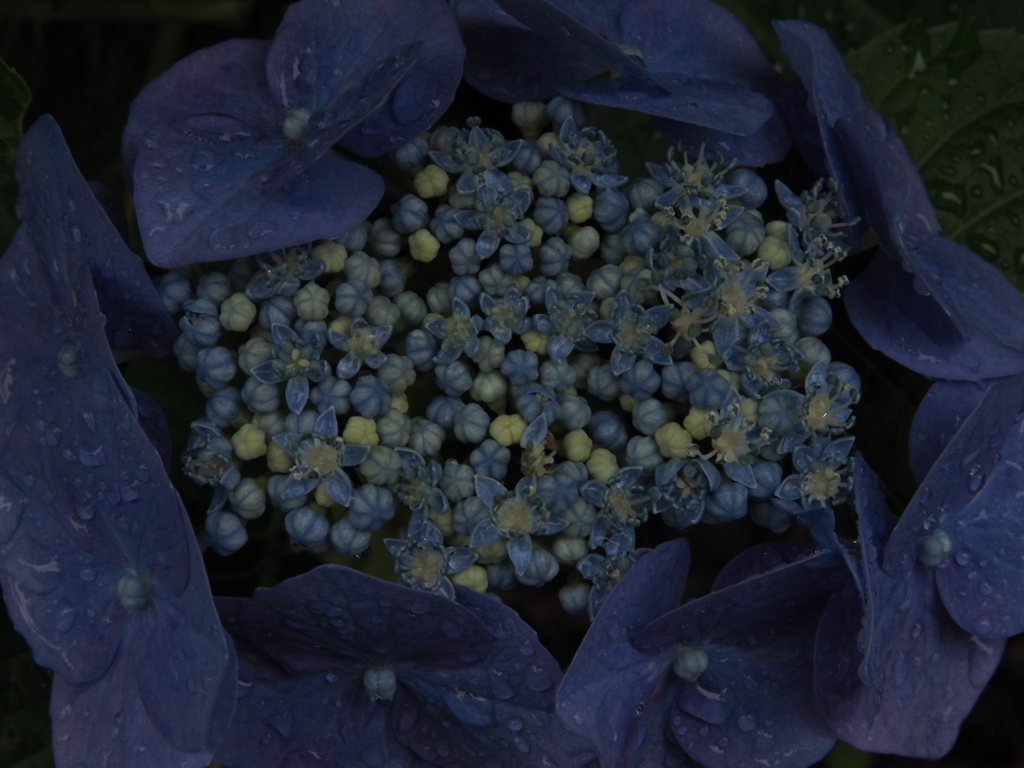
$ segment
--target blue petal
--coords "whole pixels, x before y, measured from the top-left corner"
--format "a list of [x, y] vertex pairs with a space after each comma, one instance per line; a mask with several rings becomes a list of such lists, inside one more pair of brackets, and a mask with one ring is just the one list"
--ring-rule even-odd
[[607, 68], [590, 50], [583, 50], [579, 56], [568, 54], [502, 10], [494, 0], [459, 0], [453, 4], [466, 47], [466, 81], [475, 88], [494, 99], [510, 103], [526, 100], [547, 100], [558, 94], [558, 85], [563, 83], [584, 82]]
[[341, 470], [337, 470], [324, 477], [322, 481], [330, 497], [339, 504], [347, 507], [351, 501], [352, 487], [351, 481], [346, 473]]
[[815, 651], [815, 688], [829, 724], [838, 737], [861, 749], [934, 759], [942, 756], [953, 746], [959, 727], [998, 664], [1005, 641], [997, 638], [978, 640], [955, 625], [939, 603], [931, 573], [921, 567], [892, 579], [881, 570], [881, 549], [895, 521], [885, 504], [881, 483], [859, 456], [855, 478], [864, 595], [863, 599], [852, 582], [832, 600], [822, 619]]
[[141, 259], [130, 251], [75, 165], [59, 128], [51, 116], [44, 115], [25, 133], [20, 146], [16, 174], [20, 187], [19, 205], [37, 251], [52, 257], [59, 253], [70, 261], [89, 265], [102, 314], [106, 317], [105, 333], [112, 348], [140, 349], [152, 356], [162, 357], [168, 354], [179, 332], [155, 290]]
[[772, 103], [761, 94], [735, 84], [719, 80], [701, 80], [678, 76], [658, 78], [671, 93], [667, 93], [649, 80], [643, 81], [621, 77], [585, 84], [561, 86], [560, 91], [565, 95], [584, 102], [634, 110], [674, 121], [685, 122], [733, 134], [748, 135], [755, 133], [773, 113]]
[[[153, 262], [167, 267], [193, 262], [236, 258], [316, 239], [337, 237], [355, 226], [373, 209], [383, 192], [383, 184], [377, 174], [357, 164], [331, 156], [321, 157], [280, 189], [270, 192], [259, 185], [258, 178], [267, 179], [268, 169], [284, 159], [287, 151], [282, 141], [272, 138], [250, 138], [240, 135], [241, 125], [211, 141], [159, 125], [147, 133], [135, 166], [135, 202], [146, 253]], [[303, 213], [298, 219], [293, 215], [297, 209]]]
[[288, 408], [293, 413], [297, 414], [302, 411], [309, 397], [309, 384], [308, 379], [304, 376], [298, 376], [288, 379], [285, 390], [285, 397]]
[[532, 550], [532, 544], [531, 537], [527, 534], [517, 536], [513, 536], [506, 543], [509, 558], [513, 564], [517, 574], [522, 575], [525, 571], [530, 562]]
[[[461, 78], [464, 50], [453, 14], [441, 0], [359, 0], [339, 4], [308, 0], [288, 7], [267, 57], [267, 78], [276, 103], [284, 110], [305, 107], [314, 113], [310, 123], [327, 118], [320, 141], [328, 147], [340, 139], [345, 147], [367, 158], [382, 154], [409, 141], [433, 124], [448, 107]], [[353, 100], [363, 100], [362, 110], [381, 108], [353, 132], [339, 127]], [[380, 78], [380, 72], [402, 58], [408, 59], [407, 71], [395, 82]], [[372, 89], [364, 84], [377, 81]]]
[[664, 687], [674, 656], [674, 649], [654, 656], [635, 650], [631, 641], [645, 625], [677, 606], [681, 600], [689, 564], [689, 547], [684, 538], [663, 544], [637, 562], [610, 593], [576, 654], [556, 695], [558, 715], [566, 727], [589, 739], [597, 749], [602, 765], [630, 768], [663, 764], [666, 754], [678, 751], [665, 736], [672, 690]]
[[643, 628], [633, 643], [638, 649], [651, 653], [674, 652], [677, 644], [704, 649], [708, 657], [708, 670], [694, 683], [683, 683], [672, 712], [672, 731], [686, 753], [709, 768], [754, 764], [763, 759], [779, 766], [807, 766], [824, 756], [835, 741], [822, 716], [812, 686], [813, 647], [818, 621], [827, 599], [841, 586], [847, 570], [835, 553], [825, 551], [727, 586], [670, 612]]
[[[114, 751], [128, 763], [141, 745], [169, 757], [156, 765], [205, 765], [231, 716], [235, 662], [215, 616], [202, 562], [186, 513], [132, 409], [134, 399], [111, 358], [88, 265], [55, 241], [46, 252], [36, 251], [31, 238], [32, 218], [28, 218], [0, 263], [0, 327], [0, 360], [6, 360], [0, 380], [0, 494], [6, 500], [0, 513], [0, 578], [14, 624], [32, 646], [36, 660], [56, 671], [55, 749], [59, 759], [68, 763]], [[116, 587], [123, 576], [139, 576], [150, 584], [150, 605], [133, 611], [120, 605]], [[111, 733], [102, 714], [109, 705], [130, 713], [130, 725], [120, 734]], [[163, 692], [163, 703], [153, 698], [157, 687]]]
[[261, 134], [272, 135], [278, 132], [281, 116], [267, 86], [265, 63], [270, 41], [244, 39], [233, 39], [198, 51], [177, 62], [143, 89], [132, 103], [122, 142], [122, 162], [128, 188], [132, 187], [132, 173], [144, 136], [155, 125], [171, 125], [196, 115], [217, 114], [231, 117], [255, 129]]
[[[909, 368], [930, 376], [959, 380], [974, 380], [1024, 373], [1024, 299], [995, 267], [964, 247], [931, 232], [910, 226], [902, 233], [898, 218], [908, 198], [906, 177], [917, 172], [903, 169], [903, 180], [893, 179], [894, 169], [901, 170], [890, 149], [864, 124], [843, 118], [836, 126], [848, 152], [857, 159], [873, 156], [881, 159], [860, 164], [857, 182], [865, 199], [864, 216], [878, 235], [882, 247], [865, 275], [849, 287], [846, 302], [853, 321], [868, 343]], [[899, 274], [900, 266], [914, 276]]]
[[940, 381], [933, 384], [919, 405], [910, 429], [909, 444], [910, 461], [916, 482], [920, 484], [942, 452], [966, 419], [977, 406], [987, 390], [985, 383]]
[[132, 388], [137, 408], [137, 418], [150, 442], [157, 451], [163, 464], [165, 473], [170, 474], [171, 468], [172, 444], [166, 420], [160, 407], [153, 398], [141, 390]]

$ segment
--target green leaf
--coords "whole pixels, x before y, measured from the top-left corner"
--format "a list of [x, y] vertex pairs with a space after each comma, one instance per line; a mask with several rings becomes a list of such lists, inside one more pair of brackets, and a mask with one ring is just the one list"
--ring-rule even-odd
[[14, 213], [14, 206], [19, 192], [13, 175], [18, 146], [22, 133], [22, 121], [31, 98], [31, 93], [27, 85], [15, 70], [0, 59], [0, 253], [5, 249], [18, 225], [18, 221]]
[[925, 30], [920, 24], [911, 23], [886, 32], [847, 57], [848, 70], [860, 82], [866, 100], [888, 117], [901, 136], [924, 181], [938, 214], [942, 234], [968, 247], [997, 266], [1020, 289], [1024, 289], [1024, 230], [1020, 227], [1024, 212], [1024, 38], [1011, 29], [978, 32], [974, 21], [970, 20]]

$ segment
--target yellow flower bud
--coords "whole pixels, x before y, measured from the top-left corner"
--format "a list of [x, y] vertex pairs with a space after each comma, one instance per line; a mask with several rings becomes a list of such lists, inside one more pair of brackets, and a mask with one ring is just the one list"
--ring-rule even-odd
[[625, 275], [639, 269], [647, 268], [646, 261], [641, 257], [634, 255], [630, 255], [623, 260], [619, 266], [624, 276]]
[[550, 336], [535, 329], [529, 329], [523, 333], [520, 337], [526, 349], [539, 355], [547, 355], [548, 337]]
[[500, 563], [507, 558], [507, 550], [504, 541], [498, 540], [492, 544], [474, 549], [478, 556], [477, 562], [483, 565]]
[[566, 197], [566, 207], [568, 212], [569, 220], [576, 224], [581, 224], [591, 218], [593, 214], [594, 202], [590, 196], [575, 192]]
[[575, 260], [583, 260], [587, 259], [597, 252], [600, 246], [600, 238], [599, 234], [595, 228], [591, 226], [584, 226], [571, 236], [568, 241], [571, 248], [571, 258]]
[[390, 408], [404, 414], [408, 413], [409, 404], [407, 395], [403, 393], [402, 395], [391, 397]]
[[246, 461], [263, 456], [268, 452], [265, 432], [249, 422], [241, 426], [235, 434], [230, 438], [234, 452], [241, 460]]
[[692, 435], [677, 422], [668, 422], [660, 427], [654, 434], [655, 441], [662, 456], [669, 458], [687, 458], [689, 454], [689, 449], [693, 442]]
[[552, 547], [552, 553], [561, 564], [569, 566], [573, 566], [576, 562], [589, 553], [589, 548], [586, 539], [573, 537], [559, 536], [554, 541]]
[[743, 397], [741, 400], [741, 409], [742, 417], [754, 423], [758, 422], [760, 402], [752, 399], [752, 398]]
[[311, 249], [310, 257], [314, 259], [320, 259], [326, 264], [325, 274], [332, 274], [340, 272], [343, 270], [348, 254], [346, 248], [342, 245], [333, 241], [326, 241], [316, 245]]
[[348, 419], [341, 438], [347, 443], [352, 443], [373, 446], [379, 445], [379, 437], [377, 433], [375, 420], [358, 416], [353, 416]]
[[294, 465], [294, 460], [288, 453], [275, 442], [271, 441], [266, 445], [266, 459], [268, 467], [272, 472], [279, 473], [287, 473]]
[[562, 446], [564, 454], [569, 461], [585, 462], [591, 457], [593, 449], [593, 442], [590, 437], [583, 429], [568, 432], [563, 439]]
[[506, 394], [508, 386], [504, 375], [497, 371], [491, 371], [486, 373], [480, 373], [474, 379], [470, 391], [471, 397], [479, 402], [491, 402]]
[[561, 144], [556, 133], [552, 132], [545, 132], [536, 140], [537, 144], [546, 155], [550, 158], [549, 146], [553, 143], [557, 146], [561, 146]]
[[617, 461], [615, 455], [606, 449], [602, 448], [597, 448], [592, 451], [591, 455], [586, 464], [590, 477], [606, 484], [618, 469]]
[[691, 359], [698, 369], [717, 368], [708, 357], [713, 356], [717, 356], [717, 351], [713, 342], [709, 339], [698, 345], [694, 345], [691, 349], [689, 355]]
[[231, 295], [223, 302], [220, 308], [219, 321], [222, 327], [226, 330], [240, 332], [247, 331], [257, 314], [257, 309], [254, 303], [243, 293], [239, 292]]
[[451, 511], [442, 515], [432, 508], [429, 508], [429, 517], [435, 523], [442, 534], [446, 537], [452, 536], [455, 532], [453, 521], [453, 516]]
[[774, 220], [765, 224], [766, 234], [769, 236], [777, 237], [783, 240], [788, 239], [788, 231], [789, 225], [787, 221], [779, 220]]
[[498, 415], [491, 423], [488, 429], [488, 435], [503, 447], [508, 447], [518, 443], [528, 425], [523, 417], [518, 414]]
[[427, 229], [419, 229], [410, 236], [409, 241], [409, 248], [413, 259], [420, 262], [427, 263], [433, 261], [436, 257], [440, 248], [440, 243], [434, 235]]
[[622, 409], [628, 413], [632, 413], [633, 410], [637, 402], [636, 398], [627, 394], [621, 394], [619, 397], [619, 402]]
[[475, 564], [470, 566], [465, 570], [451, 576], [450, 579], [453, 583], [461, 585], [482, 594], [486, 592], [488, 586], [488, 582], [486, 569], [481, 566]]
[[776, 270], [781, 269], [792, 262], [792, 253], [787, 242], [783, 238], [769, 235], [762, 242], [757, 251], [757, 257], [762, 260], [767, 262], [772, 270]]
[[[541, 244], [544, 233], [540, 226], [535, 223], [531, 218], [524, 218], [521, 223], [529, 229], [531, 233], [531, 239], [528, 244], [530, 248], [538, 248]], [[516, 276], [519, 277], [526, 277], [524, 276]]]
[[449, 178], [447, 173], [440, 167], [434, 164], [429, 164], [415, 175], [413, 184], [419, 197], [426, 199], [443, 196], [448, 189]]
[[714, 411], [696, 407], [692, 407], [683, 421], [683, 425], [695, 441], [709, 437], [713, 424], [707, 417]]
[[448, 190], [448, 202], [451, 207], [458, 209], [474, 209], [476, 200], [475, 194], [471, 195], [463, 195], [457, 191], [457, 187], [453, 186]]
[[350, 328], [353, 318], [347, 315], [338, 315], [329, 323], [329, 328], [341, 334], [349, 335]]
[[317, 504], [327, 509], [337, 504], [329, 494], [323, 482], [317, 484], [314, 493], [314, 497]]
[[331, 294], [324, 288], [314, 282], [308, 282], [294, 294], [293, 300], [298, 316], [305, 320], [323, 320], [328, 316], [331, 304]]

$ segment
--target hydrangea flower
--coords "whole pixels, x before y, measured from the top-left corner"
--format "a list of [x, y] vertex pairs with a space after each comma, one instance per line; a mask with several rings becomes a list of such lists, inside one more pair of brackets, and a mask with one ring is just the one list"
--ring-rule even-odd
[[284, 248], [280, 251], [259, 254], [254, 257], [255, 270], [245, 290], [245, 295], [251, 300], [263, 300], [275, 295], [279, 295], [287, 297], [294, 296], [303, 282], [313, 280], [325, 272], [326, 264], [320, 259], [311, 257], [308, 245]]
[[483, 320], [479, 315], [474, 315], [462, 299], [455, 299], [452, 303], [452, 313], [450, 317], [430, 320], [424, 324], [424, 328], [441, 341], [441, 349], [433, 358], [434, 365], [447, 365], [455, 361], [464, 353], [468, 357], [473, 358], [480, 352], [481, 342], [478, 335], [483, 326]]
[[103, 263], [112, 240], [99, 236], [109, 225], [78, 173], [51, 117], [45, 117], [26, 134], [18, 156], [19, 204], [25, 219], [0, 263], [0, 361], [0, 582], [13, 623], [32, 648], [35, 661], [54, 670], [51, 704], [55, 763], [98, 765], [101, 757], [113, 764], [132, 764], [144, 753], [149, 764], [164, 768], [205, 767], [232, 717], [236, 684], [234, 650], [217, 619], [199, 550], [186, 512], [137, 417], [136, 402], [112, 359], [91, 271], [93, 263]]
[[549, 513], [528, 477], [524, 477], [517, 485], [514, 492], [510, 492], [499, 482], [489, 477], [477, 475], [475, 479], [476, 494], [483, 502], [489, 513], [488, 519], [482, 520], [472, 531], [469, 546], [475, 549], [504, 540], [510, 559], [518, 574], [523, 574], [529, 564], [532, 551], [531, 535], [550, 535], [566, 528], [567, 522], [551, 520]]
[[624, 291], [620, 291], [615, 298], [610, 318], [606, 320], [597, 320], [586, 327], [585, 332], [587, 338], [594, 342], [615, 344], [611, 354], [611, 370], [614, 375], [620, 376], [633, 367], [639, 355], [659, 365], [666, 365], [672, 362], [668, 346], [656, 335], [668, 321], [671, 308], [667, 303], [646, 308]]
[[400, 573], [399, 582], [406, 586], [431, 592], [438, 592], [450, 599], [455, 600], [454, 586], [448, 577], [463, 571], [477, 560], [478, 554], [466, 547], [445, 547], [444, 536], [434, 523], [421, 515], [416, 515], [409, 525], [406, 539], [385, 539], [385, 545], [395, 560], [395, 571]]
[[336, 370], [337, 377], [343, 379], [351, 379], [356, 375], [364, 364], [373, 369], [378, 369], [387, 359], [387, 355], [380, 350], [390, 337], [393, 329], [391, 325], [372, 326], [362, 318], [353, 318], [348, 335], [329, 328], [327, 337], [331, 345], [345, 353], [344, 357], [339, 361]]
[[309, 382], [320, 383], [330, 374], [330, 364], [319, 356], [326, 340], [316, 334], [311, 338], [303, 338], [288, 326], [276, 324], [272, 328], [275, 358], [262, 363], [252, 369], [252, 377], [265, 384], [275, 384], [286, 381], [285, 397], [289, 410], [296, 414], [302, 411], [309, 397]]
[[302, 433], [280, 433], [272, 439], [295, 461], [281, 495], [284, 500], [301, 498], [311, 492], [322, 482], [329, 496], [337, 503], [346, 506], [350, 503], [352, 492], [352, 483], [343, 467], [357, 466], [366, 460], [370, 450], [370, 446], [345, 442], [338, 434], [338, 424], [333, 405], [318, 415], [311, 431]]
[[554, 714], [554, 692], [562, 676], [556, 663], [518, 616], [498, 601], [456, 585], [455, 600], [393, 584], [338, 566], [324, 565], [269, 589], [259, 589], [252, 599], [218, 599], [222, 619], [239, 648], [241, 692], [234, 721], [218, 748], [217, 759], [223, 763], [273, 768], [291, 761], [326, 761], [340, 765], [384, 765], [397, 767], [492, 765], [507, 768], [557, 766], [580, 768], [594, 757], [587, 743], [565, 729]]
[[375, 0], [338, 4], [323, 0], [302, 0], [289, 7], [273, 41], [234, 39], [189, 55], [147, 86], [133, 104], [123, 143], [124, 168], [132, 178], [142, 237], [149, 259], [163, 266], [238, 257], [345, 234], [372, 211], [384, 191], [379, 175], [362, 166], [326, 153], [337, 142], [364, 156], [379, 155], [415, 137], [445, 110], [461, 77], [463, 48], [452, 14], [441, 0], [379, 3]]

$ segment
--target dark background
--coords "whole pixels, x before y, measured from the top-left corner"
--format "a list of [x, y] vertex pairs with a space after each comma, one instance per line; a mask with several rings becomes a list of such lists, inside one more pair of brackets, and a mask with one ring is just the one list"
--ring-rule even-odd
[[[46, 112], [55, 116], [85, 177], [106, 183], [131, 211], [121, 174], [120, 140], [131, 100], [145, 83], [191, 52], [233, 37], [271, 38], [288, 3], [281, 0], [0, 0], [0, 57], [20, 73], [34, 94], [24, 126]], [[720, 0], [749, 26], [770, 58], [786, 66], [768, 22], [773, 18], [805, 18], [825, 26], [844, 53], [894, 25], [916, 17], [931, 25], [975, 16], [980, 29], [1011, 26], [1024, 31], [1024, 4], [1017, 0], [955, 3], [926, 0], [853, 0], [806, 2], [791, 0]], [[851, 363], [863, 377], [864, 400], [856, 407], [858, 444], [886, 480], [891, 508], [901, 510], [914, 491], [905, 447], [914, 410], [929, 382], [878, 355], [863, 344], [837, 304], [835, 328], [827, 339], [835, 359]], [[1024, 768], [1024, 637], [1009, 640], [1003, 663], [964, 725], [958, 743], [947, 757], [934, 762], [860, 753], [841, 744], [821, 764], [833, 768], [907, 768], [918, 765]], [[41, 768], [52, 765], [46, 704], [50, 673], [35, 666], [24, 643], [0, 611], [0, 767]], [[247, 549], [227, 560], [209, 552], [206, 558], [214, 594], [249, 595], [255, 586], [267, 586], [308, 569], [320, 561], [289, 546], [269, 512]], [[695, 556], [687, 595], [705, 594], [718, 570], [733, 554], [762, 539], [802, 537], [797, 529], [778, 538], [744, 521], [716, 526], [701, 526], [687, 534]], [[541, 640], [565, 666], [588, 625], [584, 619], [566, 617], [555, 596], [564, 574], [549, 589], [503, 596], [539, 633]], [[131, 383], [148, 389], [165, 405], [178, 454], [189, 422], [202, 415], [202, 397], [169, 399], [167, 393], [195, 390], [190, 378], [170, 362], [132, 364], [124, 370]], [[613, 120], [601, 124], [619, 144], [626, 175], [639, 175], [643, 158], [658, 160], [664, 143], [639, 141], [637, 137], [653, 138], [653, 128], [641, 120]], [[485, 125], [508, 129], [508, 106], [490, 104], [464, 86], [445, 121], [458, 125], [470, 114], [481, 114]], [[197, 524], [207, 505], [204, 494], [178, 475], [175, 480]], [[765, 174], [813, 182], [796, 153]], [[678, 533], [657, 528], [658, 521], [644, 530], [651, 543]], [[852, 278], [866, 263], [867, 253], [843, 264]], [[852, 533], [852, 516], [840, 514], [840, 527]], [[142, 253], [133, 225], [132, 247]]]

